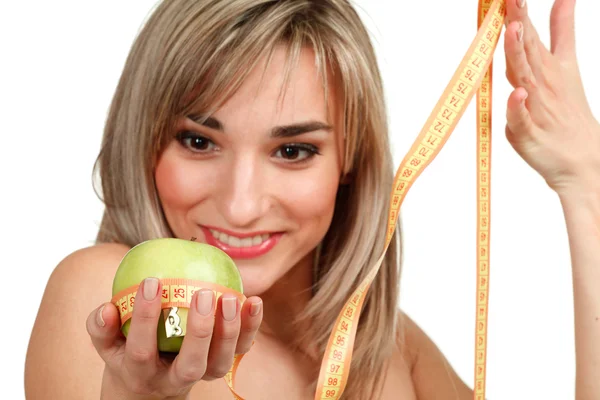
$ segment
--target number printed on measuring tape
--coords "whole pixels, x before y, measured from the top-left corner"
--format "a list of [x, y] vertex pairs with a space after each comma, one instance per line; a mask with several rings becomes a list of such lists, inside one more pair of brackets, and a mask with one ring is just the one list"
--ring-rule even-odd
[[[243, 303], [246, 299], [243, 294], [224, 286], [210, 282], [179, 278], [164, 278], [160, 280], [162, 288], [161, 293], [161, 309], [165, 309], [175, 307], [189, 308], [194, 293], [202, 288], [214, 290], [216, 300], [224, 293], [229, 293], [233, 294]], [[111, 302], [116, 306], [119, 311], [121, 321], [121, 325], [131, 318], [139, 285], [134, 285], [123, 290], [115, 294], [112, 298]]]

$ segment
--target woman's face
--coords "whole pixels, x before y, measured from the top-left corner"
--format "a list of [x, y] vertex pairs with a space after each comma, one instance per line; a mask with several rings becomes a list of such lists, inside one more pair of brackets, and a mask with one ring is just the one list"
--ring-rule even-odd
[[329, 90], [329, 114], [326, 107], [323, 88], [314, 63], [314, 53], [310, 50], [303, 51], [283, 98], [279, 96], [284, 70], [284, 47], [277, 49], [261, 83], [265, 63], [253, 71], [236, 94], [202, 126], [194, 120], [194, 116], [181, 120], [173, 140], [162, 153], [155, 171], [157, 190], [168, 222], [176, 237], [200, 241], [219, 247], [233, 258], [241, 273], [246, 296], [260, 295], [301, 261], [310, 259], [312, 252], [327, 232], [333, 215], [337, 190], [340, 182], [343, 142], [337, 122], [334, 92]]

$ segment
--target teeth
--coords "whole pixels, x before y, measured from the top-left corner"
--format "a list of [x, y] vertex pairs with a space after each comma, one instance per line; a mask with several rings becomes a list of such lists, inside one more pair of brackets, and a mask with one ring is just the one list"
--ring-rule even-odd
[[233, 247], [241, 247], [241, 241], [239, 238], [231, 236], [229, 236], [229, 245]]
[[211, 234], [218, 240], [223, 243], [229, 246], [234, 247], [248, 247], [255, 246], [259, 245], [268, 239], [271, 236], [268, 234], [257, 235], [253, 237], [247, 237], [242, 239], [237, 237], [228, 235], [222, 232], [210, 229]]

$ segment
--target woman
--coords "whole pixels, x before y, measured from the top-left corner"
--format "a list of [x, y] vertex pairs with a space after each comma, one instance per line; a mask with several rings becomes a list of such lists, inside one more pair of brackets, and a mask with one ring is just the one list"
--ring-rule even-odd
[[[381, 79], [368, 35], [356, 13], [345, 0], [307, 1], [224, 0], [220, 1], [170, 1], [160, 3], [133, 45], [113, 101], [98, 162], [106, 208], [96, 246], [76, 251], [59, 264], [49, 282], [30, 341], [26, 371], [27, 398], [102, 399], [228, 399], [232, 397], [221, 377], [229, 370], [234, 353], [247, 353], [238, 371], [236, 389], [247, 398], [313, 399], [321, 358], [333, 323], [344, 301], [362, 280], [381, 253], [394, 168], [389, 148]], [[600, 313], [600, 235], [600, 127], [586, 102], [577, 67], [573, 29], [574, 0], [557, 0], [552, 13], [552, 52], [542, 46], [521, 2], [508, 0], [505, 42], [509, 82], [516, 88], [508, 100], [507, 137], [516, 150], [558, 194], [563, 205], [572, 251], [576, 309], [578, 400], [600, 396], [598, 372], [592, 368], [600, 362], [600, 338], [595, 321]], [[441, 353], [421, 329], [397, 309], [402, 234], [399, 229], [369, 292], [360, 321], [345, 399], [407, 399], [472, 398], [472, 391], [454, 374]], [[242, 304], [224, 295], [217, 302], [208, 291], [194, 295], [183, 349], [173, 361], [160, 358], [156, 350], [156, 325], [160, 311], [159, 282], [152, 278], [142, 281], [127, 342], [120, 336], [117, 310], [108, 301], [115, 271], [123, 255], [137, 243], [157, 237], [197, 238], [228, 251], [241, 271], [247, 300]], [[71, 310], [60, 320], [53, 318], [57, 307]]]

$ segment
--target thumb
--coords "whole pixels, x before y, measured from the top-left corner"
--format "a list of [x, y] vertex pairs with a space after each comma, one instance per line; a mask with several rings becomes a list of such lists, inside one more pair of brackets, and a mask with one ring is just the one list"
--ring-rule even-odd
[[86, 328], [96, 350], [102, 359], [107, 362], [121, 349], [123, 341], [122, 335], [120, 329], [120, 318], [119, 313], [113, 303], [105, 303], [90, 313], [86, 322]]
[[529, 137], [534, 125], [525, 103], [528, 94], [524, 88], [521, 87], [514, 90], [509, 97], [507, 107], [507, 123], [506, 130], [507, 138], [513, 146], [524, 139]]
[[576, 0], [556, 0], [552, 8], [550, 19], [551, 47], [551, 52], [559, 56], [563, 56], [574, 59], [576, 50], [575, 45], [575, 6]]

